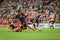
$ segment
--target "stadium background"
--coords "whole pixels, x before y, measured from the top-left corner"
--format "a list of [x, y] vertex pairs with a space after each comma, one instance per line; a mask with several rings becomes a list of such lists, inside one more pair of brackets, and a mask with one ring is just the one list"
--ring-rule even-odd
[[[0, 40], [60, 40], [60, 0], [0, 0]], [[49, 25], [48, 25], [48, 21], [50, 20], [48, 18], [51, 12], [53, 12], [53, 14], [56, 14], [55, 23], [56, 23], [56, 27], [58, 27], [56, 29], [43, 28], [41, 32], [39, 32], [38, 30], [34, 31], [28, 29], [23, 31], [23, 32], [13, 32], [9, 28], [6, 27], [9, 25], [9, 21], [13, 20], [11, 19], [13, 17], [13, 15], [16, 15], [18, 13], [16, 11], [20, 9], [21, 10], [24, 11], [25, 14], [29, 14], [29, 13], [31, 9], [34, 9], [35, 11], [38, 15], [42, 15], [42, 14], [48, 15], [48, 17], [46, 18], [45, 19], [44, 22], [43, 21], [40, 22], [41, 24], [40, 24], [43, 27], [43, 26], [46, 27], [47, 26], [48, 27]], [[18, 23], [16, 25], [21, 25]], [[10, 17], [11, 17], [11, 18]], [[47, 20], [47, 21], [46, 21]], [[48, 25], [48, 26], [47, 25]]]
[[[46, 22], [41, 21], [40, 23], [46, 23], [50, 20], [48, 18], [51, 13], [55, 14], [56, 15], [55, 22], [55, 23], [59, 23], [60, 21], [60, 0], [2, 0], [2, 2], [0, 4], [0, 24], [4, 24], [9, 22], [7, 21], [10, 21], [13, 16], [17, 14], [17, 10], [22, 10], [24, 14], [29, 14], [30, 10], [33, 9], [34, 9], [34, 10], [37, 14], [42, 16], [43, 14], [47, 15], [47, 17], [42, 19]], [[47, 22], [47, 20], [48, 20], [48, 21]]]

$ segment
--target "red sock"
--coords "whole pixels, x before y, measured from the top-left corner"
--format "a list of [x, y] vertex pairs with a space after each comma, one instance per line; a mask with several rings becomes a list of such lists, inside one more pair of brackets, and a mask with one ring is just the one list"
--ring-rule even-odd
[[27, 26], [28, 28], [35, 31], [35, 29], [30, 27], [31, 26]]
[[38, 27], [39, 26], [38, 22], [36, 26]]

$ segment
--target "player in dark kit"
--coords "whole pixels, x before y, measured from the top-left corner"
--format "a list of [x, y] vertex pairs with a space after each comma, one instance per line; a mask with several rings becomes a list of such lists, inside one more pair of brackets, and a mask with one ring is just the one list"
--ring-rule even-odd
[[34, 30], [34, 29], [27, 25], [25, 18], [25, 15], [20, 11], [18, 11], [18, 15], [16, 15], [16, 19], [17, 17], [20, 21], [22, 25], [21, 28], [21, 30], [23, 30], [27, 29], [27, 27], [32, 30]]
[[25, 17], [25, 15], [19, 11], [18, 10], [18, 15], [16, 15], [16, 19], [17, 17], [21, 23], [22, 24], [21, 29], [27, 29], [27, 25], [24, 17]]

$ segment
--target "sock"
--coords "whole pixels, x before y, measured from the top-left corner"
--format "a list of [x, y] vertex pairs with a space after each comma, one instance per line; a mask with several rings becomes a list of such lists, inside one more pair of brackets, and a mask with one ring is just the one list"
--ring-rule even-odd
[[31, 26], [27, 26], [28, 28], [35, 31], [35, 29], [30, 27]]

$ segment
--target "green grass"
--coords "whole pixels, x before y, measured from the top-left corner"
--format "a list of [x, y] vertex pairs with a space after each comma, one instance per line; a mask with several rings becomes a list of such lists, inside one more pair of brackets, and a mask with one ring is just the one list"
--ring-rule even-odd
[[0, 40], [60, 40], [60, 29], [58, 28], [54, 29], [50, 29], [46, 28], [47, 29], [42, 29], [42, 31], [40, 33], [38, 30], [34, 31], [28, 29], [21, 32], [13, 32], [8, 28], [0, 28]]

